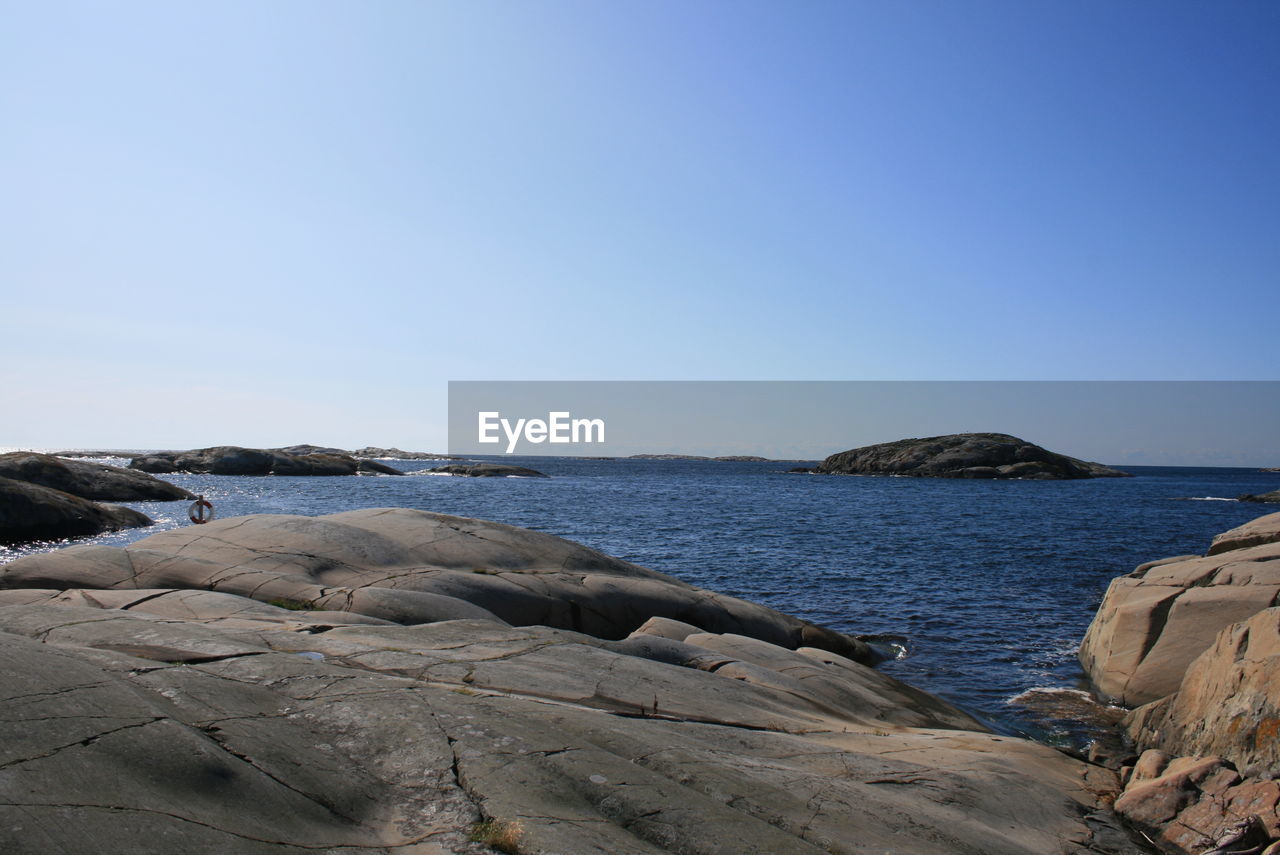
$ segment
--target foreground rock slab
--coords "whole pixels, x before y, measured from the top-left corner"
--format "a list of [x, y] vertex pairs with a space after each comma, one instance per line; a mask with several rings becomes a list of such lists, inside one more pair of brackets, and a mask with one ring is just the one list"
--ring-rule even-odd
[[62, 491], [85, 499], [112, 502], [167, 501], [194, 499], [194, 495], [186, 490], [142, 472], [83, 460], [66, 460], [55, 456], [31, 452], [11, 452], [0, 456], [0, 476]]
[[[1133, 850], [1098, 801], [1111, 776], [1040, 745], [975, 731], [966, 716], [935, 700], [927, 707], [834, 706], [807, 688], [857, 686], [845, 673], [867, 668], [823, 654], [770, 649], [774, 669], [702, 649], [703, 666], [681, 666], [624, 653], [588, 636], [544, 627], [511, 628], [488, 621], [451, 621], [419, 626], [237, 626], [162, 619], [139, 611], [81, 606], [65, 603], [0, 606], [0, 850], [16, 853], [71, 851], [90, 838], [98, 852], [358, 852], [475, 853], [494, 851], [474, 840], [498, 840], [519, 853], [962, 853], [1121, 853]], [[789, 672], [799, 665], [813, 673], [798, 679]]]
[[398, 508], [320, 517], [254, 516], [161, 533], [125, 548], [74, 547], [5, 565], [0, 611], [0, 852], [82, 852], [88, 839], [99, 853], [482, 853], [491, 851], [615, 855], [670, 853], [1016, 855], [1131, 853], [1134, 848], [1105, 805], [1117, 776], [1033, 742], [990, 734], [964, 712], [858, 662], [870, 652], [857, 640], [741, 600], [724, 597], [555, 537], [497, 524]]
[[1129, 477], [1128, 473], [1098, 464], [1084, 461], [1058, 454], [1016, 437], [997, 433], [968, 433], [904, 440], [856, 448], [829, 456], [810, 471], [820, 474], [894, 475], [983, 479], [1019, 479], [1052, 480], [1106, 477]]
[[10, 544], [88, 536], [127, 528], [151, 525], [153, 521], [142, 513], [120, 506], [96, 503], [61, 491], [26, 482], [0, 477], [0, 543]]

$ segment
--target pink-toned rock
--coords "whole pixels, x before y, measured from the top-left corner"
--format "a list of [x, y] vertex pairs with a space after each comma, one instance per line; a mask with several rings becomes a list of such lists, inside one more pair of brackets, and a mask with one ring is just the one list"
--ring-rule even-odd
[[1153, 702], [1177, 690], [1188, 667], [1196, 657], [1213, 645], [1219, 632], [1231, 624], [1246, 620], [1280, 601], [1280, 514], [1271, 514], [1219, 536], [1210, 556], [1150, 562], [1127, 575], [1113, 580], [1080, 648], [1080, 661], [1099, 693], [1130, 706]]
[[1280, 774], [1280, 608], [1270, 608], [1221, 631], [1211, 648], [1198, 657], [1187, 670], [1175, 694], [1132, 711], [1126, 722], [1127, 733], [1137, 746], [1157, 748], [1173, 754], [1214, 754], [1229, 758], [1239, 769], [1258, 769]]
[[1273, 513], [1251, 521], [1221, 534], [1215, 537], [1207, 555], [1214, 555], [1233, 550], [1280, 541], [1280, 513]]
[[1164, 772], [1169, 762], [1169, 757], [1165, 752], [1154, 749], [1149, 749], [1142, 754], [1133, 768], [1129, 783], [1136, 784], [1140, 782], [1157, 778]]

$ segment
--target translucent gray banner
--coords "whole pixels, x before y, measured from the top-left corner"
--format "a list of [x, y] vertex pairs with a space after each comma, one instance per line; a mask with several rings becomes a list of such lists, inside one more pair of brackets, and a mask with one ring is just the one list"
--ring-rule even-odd
[[1095, 382], [1091, 381], [1020, 382], [636, 381], [454, 381], [449, 384], [449, 453], [464, 456], [629, 456], [633, 455], [754, 456], [783, 460], [811, 460], [854, 447], [906, 438], [970, 432], [1009, 433], [1064, 454], [1107, 463], [1141, 465], [1280, 466], [1280, 381]]

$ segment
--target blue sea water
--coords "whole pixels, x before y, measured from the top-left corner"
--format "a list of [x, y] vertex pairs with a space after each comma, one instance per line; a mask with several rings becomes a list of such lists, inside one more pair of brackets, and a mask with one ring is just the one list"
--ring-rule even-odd
[[[1002, 729], [1064, 743], [1080, 735], [1067, 723], [1049, 723], [1013, 699], [1034, 688], [1077, 688], [1082, 685], [1075, 650], [1110, 579], [1154, 558], [1205, 551], [1214, 535], [1269, 511], [1267, 506], [1221, 500], [1278, 488], [1280, 475], [1247, 468], [1126, 467], [1136, 478], [1071, 481], [995, 481], [806, 475], [785, 472], [796, 463], [520, 458], [517, 462], [552, 475], [551, 479], [416, 477], [246, 477], [175, 475], [166, 478], [212, 500], [220, 517], [252, 513], [322, 514], [358, 508], [400, 506], [489, 519], [559, 535], [711, 589], [747, 598], [845, 632], [888, 636], [905, 647], [906, 656], [881, 668], [970, 710]], [[157, 520], [157, 527], [96, 537], [89, 541], [122, 545], [162, 529], [186, 524], [186, 502], [131, 504]], [[0, 550], [0, 562], [54, 545]], [[386, 461], [408, 472], [437, 465], [429, 461]]]

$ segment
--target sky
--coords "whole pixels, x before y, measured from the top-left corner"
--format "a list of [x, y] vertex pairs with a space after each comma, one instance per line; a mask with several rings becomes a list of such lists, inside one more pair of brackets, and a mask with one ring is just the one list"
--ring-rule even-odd
[[1280, 302], [1280, 3], [1159, 0], [925, 0], [432, 2], [0, 3], [0, 381], [5, 391], [0, 446], [182, 448], [214, 444], [445, 447], [447, 382], [483, 380], [1276, 380], [1275, 324]]

